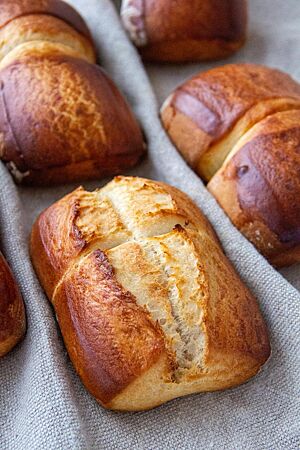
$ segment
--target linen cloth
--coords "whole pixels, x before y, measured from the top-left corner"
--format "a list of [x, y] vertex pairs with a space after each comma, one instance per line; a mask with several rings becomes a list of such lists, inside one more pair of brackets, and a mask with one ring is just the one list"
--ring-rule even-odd
[[[294, 287], [279, 273], [275, 271], [253, 247], [233, 226], [197, 177], [188, 167], [170, 143], [158, 120], [158, 106], [178, 83], [197, 71], [206, 69], [209, 65], [164, 66], [148, 65], [147, 70], [156, 93], [156, 97], [137, 53], [125, 35], [114, 6], [109, 0], [72, 0], [72, 4], [82, 13], [92, 31], [99, 51], [101, 63], [126, 96], [143, 127], [148, 141], [148, 159], [129, 173], [165, 181], [188, 193], [211, 221], [217, 232], [228, 256], [245, 282], [256, 296], [269, 327], [273, 356], [256, 377], [243, 386], [222, 392], [195, 395], [173, 401], [149, 412], [133, 413], [118, 413], [104, 410], [86, 391], [69, 362], [53, 312], [34, 274], [28, 254], [28, 237], [32, 223], [40, 211], [76, 187], [72, 185], [50, 188], [34, 188], [16, 187], [4, 166], [0, 166], [0, 215], [1, 246], [19, 282], [26, 305], [28, 326], [26, 338], [17, 348], [0, 361], [0, 449], [73, 449], [261, 449], [298, 449], [300, 445], [299, 419], [300, 369], [300, 294], [296, 287], [300, 288], [300, 268], [297, 266], [281, 271]], [[247, 61], [264, 63], [282, 68], [300, 79], [299, 55], [300, 35], [299, 20], [300, 0], [251, 0], [249, 40], [245, 48], [233, 58], [209, 66], [232, 61]], [[89, 189], [104, 184], [107, 180], [83, 184]]]

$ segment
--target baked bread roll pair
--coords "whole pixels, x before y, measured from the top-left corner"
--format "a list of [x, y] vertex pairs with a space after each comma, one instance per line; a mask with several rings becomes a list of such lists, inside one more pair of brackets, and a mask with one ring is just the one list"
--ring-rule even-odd
[[126, 0], [122, 0], [121, 15], [123, 23], [131, 38], [145, 60], [164, 62], [181, 62], [209, 60], [227, 57], [239, 49], [244, 43], [246, 39], [247, 17], [247, 0]]
[[145, 150], [141, 131], [128, 105], [114, 84], [100, 68], [94, 64], [96, 60], [95, 50], [89, 30], [80, 16], [72, 7], [60, 0], [0, 0], [0, 157], [6, 164], [18, 182], [41, 184], [62, 183], [91, 178], [96, 178], [118, 173], [138, 162]]
[[25, 333], [26, 327], [25, 311], [23, 301], [20, 292], [10, 269], [2, 254], [0, 252], [0, 358], [5, 355], [21, 340]]
[[274, 265], [278, 267], [289, 265], [300, 261], [300, 102], [300, 85], [288, 75], [280, 71], [262, 66], [250, 64], [234, 64], [220, 67], [199, 74], [176, 89], [166, 101], [161, 110], [162, 122], [171, 139], [191, 167], [208, 183], [207, 187], [223, 208], [233, 223], [257, 248]]
[[118, 177], [101, 189], [90, 193], [80, 187], [44, 211], [34, 224], [31, 237], [31, 257], [40, 281], [53, 305], [70, 358], [87, 389], [106, 408], [129, 411], [148, 409], [174, 398], [193, 393], [229, 388], [244, 382], [257, 373], [270, 354], [270, 347], [266, 328], [255, 299], [241, 281], [225, 256], [212, 228], [204, 216], [187, 196], [178, 190], [163, 183], [132, 177]]

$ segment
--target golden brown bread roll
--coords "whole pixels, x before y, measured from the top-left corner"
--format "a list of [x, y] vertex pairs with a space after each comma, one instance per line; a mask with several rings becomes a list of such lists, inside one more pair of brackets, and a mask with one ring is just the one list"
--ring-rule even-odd
[[96, 56], [94, 48], [91, 41], [84, 36], [80, 34], [73, 28], [65, 22], [49, 15], [44, 15], [30, 14], [15, 19], [0, 29], [0, 60], [11, 51], [19, 45], [33, 41], [41, 41], [52, 42], [68, 46], [78, 52], [78, 57], [85, 59], [92, 63], [96, 63]]
[[223, 389], [240, 384], [256, 374], [269, 355], [270, 349], [266, 327], [255, 299], [241, 281], [225, 256], [214, 232], [205, 217], [185, 194], [165, 184], [144, 179], [129, 177], [118, 177], [100, 190], [89, 192], [79, 188], [44, 211], [34, 224], [31, 237], [31, 257], [39, 279], [54, 307], [64, 340], [71, 359], [85, 386], [104, 407], [120, 410], [140, 410], [154, 407], [173, 398], [197, 392]]
[[122, 0], [121, 15], [124, 25], [132, 40], [138, 48], [143, 58], [147, 60], [167, 62], [178, 62], [202, 60], [208, 60], [226, 57], [238, 50], [244, 43], [246, 39], [247, 11], [247, 0], [179, 0], [175, 2], [171, 0]]
[[0, 0], [0, 29], [10, 22], [17, 18], [33, 14], [38, 15], [42, 15], [44, 14], [56, 17], [71, 25], [77, 31], [92, 41], [90, 32], [83, 19], [74, 8], [64, 1], [60, 0]]
[[300, 101], [300, 85], [288, 75], [275, 69], [249, 64], [235, 64], [221, 67], [199, 74], [175, 90], [164, 104], [161, 113], [162, 122], [172, 140], [189, 164], [205, 181], [209, 181], [208, 188], [214, 195], [232, 221], [275, 266], [289, 265], [300, 260], [300, 212], [298, 203], [300, 180], [299, 176], [300, 166], [298, 151], [300, 143], [299, 135]]
[[19, 290], [15, 281], [12, 273], [2, 254], [0, 252], [0, 357], [1, 357], [8, 353], [22, 338], [25, 332], [26, 327], [25, 312], [23, 301]]
[[52, 41], [69, 45], [73, 48], [81, 50], [82, 57], [94, 63], [96, 59], [96, 55], [91, 35], [84, 21], [74, 8], [63, 1], [59, 0], [0, 0], [0, 59], [16, 46], [25, 42], [40, 40]]
[[208, 184], [208, 188], [215, 197], [234, 223], [251, 242], [276, 266], [283, 266], [292, 264], [300, 261], [300, 124], [300, 110], [292, 110], [270, 115], [249, 130], [231, 151], [221, 168], [214, 176]]
[[16, 179], [29, 183], [43, 184], [60, 183], [85, 178], [96, 178], [119, 172], [135, 164], [141, 156], [143, 149], [142, 135], [134, 118], [126, 103], [115, 86], [100, 68], [83, 60], [61, 51], [56, 44], [45, 42], [39, 44], [33, 43], [24, 44], [14, 51], [13, 60], [8, 60], [12, 57], [13, 51], [1, 63], [8, 63], [1, 69], [0, 76], [3, 84], [2, 95], [0, 99], [0, 122], [4, 131], [3, 142], [2, 159], [7, 162]]
[[145, 150], [141, 131], [128, 105], [114, 84], [99, 67], [91, 63], [95, 62], [95, 51], [88, 29], [79, 15], [70, 6], [59, 0], [32, 1], [26, 0], [4, 2], [0, 12], [0, 84], [0, 156], [18, 182], [44, 184], [64, 183], [81, 179], [97, 178], [118, 173], [136, 164]]

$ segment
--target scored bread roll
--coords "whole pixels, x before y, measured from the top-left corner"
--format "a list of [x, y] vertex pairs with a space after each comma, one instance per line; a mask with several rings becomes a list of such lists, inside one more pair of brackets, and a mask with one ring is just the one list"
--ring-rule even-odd
[[44, 211], [34, 224], [31, 237], [31, 257], [39, 279], [53, 305], [69, 355], [85, 386], [104, 407], [120, 410], [141, 410], [151, 408], [177, 397], [197, 392], [229, 388], [244, 382], [257, 373], [270, 354], [267, 330], [255, 299], [239, 278], [224, 254], [213, 230], [204, 216], [187, 196], [178, 190], [165, 184], [135, 177], [117, 177], [102, 189], [90, 193], [80, 187]]
[[140, 128], [127, 103], [113, 83], [102, 70], [94, 64], [96, 57], [91, 36], [83, 20], [73, 8], [60, 0], [33, 1], [21, 0], [4, 2], [0, 1], [0, 157], [6, 164], [17, 182], [31, 184], [46, 184], [65, 183], [78, 180], [96, 178], [119, 173], [137, 163], [145, 151], [145, 146]]
[[298, 203], [295, 199], [299, 198], [299, 178], [300, 162], [298, 152], [299, 145], [300, 85], [288, 75], [278, 70], [251, 64], [234, 64], [220, 67], [201, 73], [185, 83], [174, 91], [164, 104], [161, 111], [162, 122], [172, 141], [190, 165], [205, 181], [209, 181], [208, 187], [233, 222], [271, 263], [277, 266], [289, 265], [300, 260], [300, 212]]
[[178, 62], [204, 60], [208, 60], [227, 57], [239, 49], [244, 43], [246, 39], [247, 13], [247, 0], [179, 0], [175, 2], [171, 0], [122, 0], [121, 15], [123, 23], [132, 40], [139, 50], [143, 58], [147, 60], [167, 62]]
[[21, 340], [25, 333], [26, 327], [25, 311], [23, 301], [19, 290], [12, 273], [2, 254], [0, 252], [0, 358], [5, 355]]

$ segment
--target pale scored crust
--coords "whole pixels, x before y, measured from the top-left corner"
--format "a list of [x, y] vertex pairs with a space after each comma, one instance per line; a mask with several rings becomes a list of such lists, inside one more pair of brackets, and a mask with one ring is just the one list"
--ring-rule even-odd
[[270, 350], [267, 331], [256, 301], [240, 280], [225, 256], [214, 232], [205, 218], [189, 198], [178, 190], [162, 183], [131, 177], [118, 177], [101, 189], [92, 193], [79, 188], [43, 212], [34, 225], [31, 238], [31, 252], [33, 263], [42, 284], [54, 306], [68, 352], [75, 367], [89, 391], [107, 408], [122, 410], [139, 410], [151, 408], [176, 397], [196, 392], [222, 389], [242, 383], [255, 374], [268, 357]]

